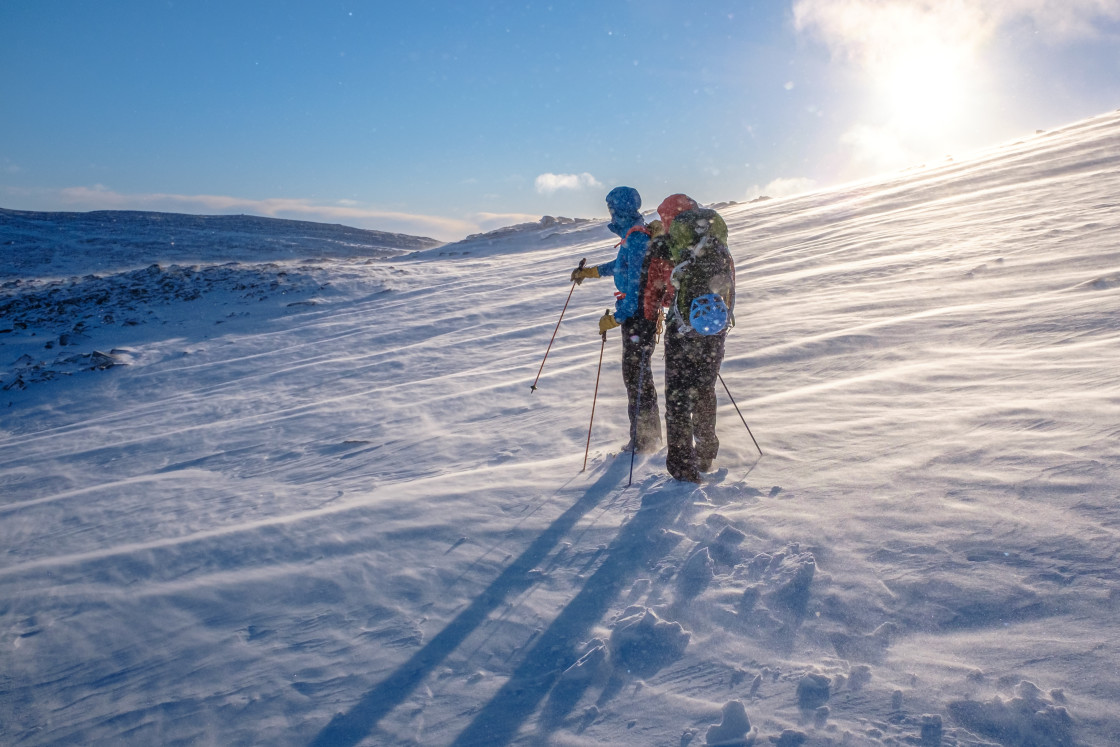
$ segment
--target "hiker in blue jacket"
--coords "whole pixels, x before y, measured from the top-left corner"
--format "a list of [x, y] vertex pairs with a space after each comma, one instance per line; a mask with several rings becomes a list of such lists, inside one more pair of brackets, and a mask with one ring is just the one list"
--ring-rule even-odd
[[621, 327], [623, 352], [622, 371], [628, 397], [628, 411], [630, 422], [630, 441], [625, 448], [643, 453], [658, 450], [661, 440], [660, 417], [651, 366], [652, 352], [655, 344], [657, 321], [645, 318], [641, 308], [642, 267], [650, 240], [649, 231], [640, 212], [641, 200], [638, 192], [631, 187], [619, 186], [609, 192], [605, 200], [611, 217], [608, 229], [621, 238], [615, 260], [594, 266], [577, 268], [571, 272], [571, 280], [579, 284], [586, 278], [613, 277], [617, 289], [615, 311], [603, 315], [599, 323], [599, 333], [603, 334], [616, 327]]

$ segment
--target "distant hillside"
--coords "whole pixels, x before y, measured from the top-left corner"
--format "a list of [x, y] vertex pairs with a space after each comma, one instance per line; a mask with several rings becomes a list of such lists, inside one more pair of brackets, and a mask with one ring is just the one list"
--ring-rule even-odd
[[0, 276], [65, 275], [121, 270], [152, 263], [270, 262], [278, 260], [332, 258], [384, 258], [441, 245], [436, 239], [328, 224], [243, 215], [209, 216], [133, 211], [99, 211], [83, 213], [17, 211], [0, 208]]

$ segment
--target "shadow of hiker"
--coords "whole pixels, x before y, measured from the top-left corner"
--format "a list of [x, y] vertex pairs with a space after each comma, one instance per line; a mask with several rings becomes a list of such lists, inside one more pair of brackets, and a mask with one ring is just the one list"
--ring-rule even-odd
[[531, 583], [529, 572], [539, 565], [583, 516], [599, 504], [621, 481], [629, 468], [625, 460], [616, 460], [579, 500], [563, 513], [464, 610], [407, 661], [362, 697], [348, 712], [337, 714], [320, 732], [311, 743], [312, 747], [344, 747], [357, 744], [371, 734], [380, 720], [402, 703], [425, 678], [438, 666], [509, 597], [521, 591]]
[[[453, 743], [459, 747], [482, 745], [493, 746], [508, 744], [557, 682], [565, 668], [578, 658], [577, 645], [601, 619], [626, 586], [652, 561], [670, 551], [682, 537], [662, 530], [675, 519], [687, 504], [691, 491], [689, 487], [669, 485], [659, 500], [644, 501], [641, 509], [624, 525], [607, 551], [607, 558], [544, 632], [504, 684]], [[571, 708], [578, 699], [578, 693], [562, 693], [563, 702], [548, 709], [548, 722], [554, 725], [564, 708]]]

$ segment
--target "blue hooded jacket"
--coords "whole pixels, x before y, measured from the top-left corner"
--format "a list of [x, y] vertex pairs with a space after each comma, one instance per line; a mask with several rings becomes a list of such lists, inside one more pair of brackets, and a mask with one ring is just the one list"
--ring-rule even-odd
[[598, 265], [597, 269], [601, 277], [613, 276], [617, 290], [623, 295], [616, 301], [615, 320], [621, 323], [638, 313], [640, 302], [641, 269], [649, 244], [649, 234], [639, 231], [630, 232], [633, 227], [644, 227], [645, 223], [640, 211], [641, 199], [638, 192], [630, 187], [621, 186], [612, 189], [605, 198], [612, 218], [608, 228], [622, 239], [616, 258], [612, 261]]

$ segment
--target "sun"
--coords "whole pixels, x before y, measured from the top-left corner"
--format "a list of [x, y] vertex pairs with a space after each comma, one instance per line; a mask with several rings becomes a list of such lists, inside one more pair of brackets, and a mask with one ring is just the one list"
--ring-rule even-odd
[[948, 45], [925, 44], [914, 48], [896, 50], [889, 60], [884, 60], [875, 73], [875, 81], [881, 107], [893, 127], [900, 132], [915, 135], [933, 135], [953, 129], [966, 116], [970, 85], [968, 66], [963, 52]]
[[881, 106], [897, 130], [914, 134], [930, 134], [943, 133], [958, 124], [965, 113], [969, 87], [968, 76], [958, 52], [950, 47], [936, 47], [927, 45], [920, 48], [907, 50], [879, 71], [877, 85]]

